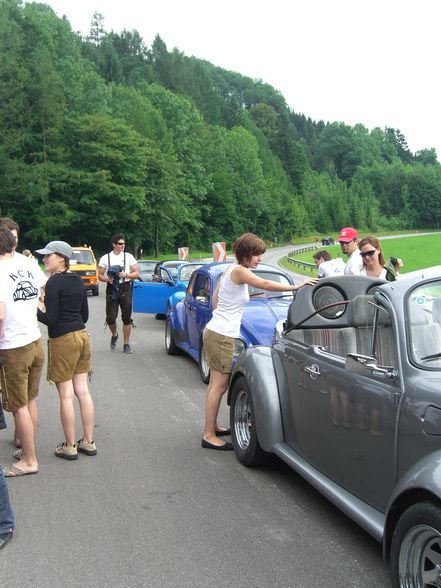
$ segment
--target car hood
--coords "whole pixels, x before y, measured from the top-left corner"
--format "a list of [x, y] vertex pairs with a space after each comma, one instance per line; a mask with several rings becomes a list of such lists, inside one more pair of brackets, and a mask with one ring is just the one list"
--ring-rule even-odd
[[249, 343], [256, 345], [262, 345], [271, 346], [275, 327], [279, 320], [286, 320], [291, 300], [281, 299], [275, 299], [271, 300], [263, 299], [251, 299], [249, 303], [244, 307], [242, 321], [242, 330], [250, 339]]

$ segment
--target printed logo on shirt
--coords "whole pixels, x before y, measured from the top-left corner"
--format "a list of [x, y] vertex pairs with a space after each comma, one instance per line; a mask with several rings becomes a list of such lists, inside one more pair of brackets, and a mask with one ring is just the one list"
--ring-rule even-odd
[[16, 290], [13, 295], [13, 300], [16, 301], [22, 300], [25, 301], [33, 299], [38, 297], [38, 289], [33, 286], [30, 281], [22, 281], [17, 284]]

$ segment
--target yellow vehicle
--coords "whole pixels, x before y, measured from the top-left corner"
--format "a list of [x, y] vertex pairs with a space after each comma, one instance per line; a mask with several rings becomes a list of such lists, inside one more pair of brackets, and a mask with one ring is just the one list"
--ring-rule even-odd
[[70, 270], [78, 274], [82, 279], [86, 286], [87, 290], [90, 290], [94, 296], [99, 296], [98, 270], [97, 265], [97, 261], [91, 248], [87, 246], [79, 246], [77, 247], [72, 247], [73, 253], [70, 263]]

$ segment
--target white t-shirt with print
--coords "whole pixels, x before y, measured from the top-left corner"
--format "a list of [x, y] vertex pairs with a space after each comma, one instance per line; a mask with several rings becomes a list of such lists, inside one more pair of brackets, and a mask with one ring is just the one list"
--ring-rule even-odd
[[352, 253], [348, 258], [344, 273], [346, 275], [361, 275], [361, 271], [363, 266], [362, 258], [359, 250], [358, 249]]
[[11, 258], [0, 260], [0, 303], [4, 304], [5, 315], [2, 332], [0, 336], [0, 349], [11, 349], [23, 347], [41, 338], [41, 334], [37, 319], [37, 306], [41, 288], [46, 283], [47, 279], [35, 259], [30, 259], [16, 252]]
[[322, 262], [318, 268], [318, 277], [321, 278], [337, 275], [343, 275], [345, 271], [346, 264], [344, 262], [341, 258], [331, 259], [332, 260]]
[[[110, 266], [117, 265], [124, 267], [122, 271], [126, 273], [130, 273], [130, 266], [137, 264], [136, 260], [133, 255], [127, 252], [120, 252], [117, 256], [113, 251], [108, 254], [103, 255], [100, 259], [99, 266], [106, 270], [109, 266], [109, 257], [110, 259]], [[121, 278], [119, 281], [121, 283], [125, 281], [130, 281], [130, 279]], [[125, 265], [124, 262], [124, 255], [125, 257]]]

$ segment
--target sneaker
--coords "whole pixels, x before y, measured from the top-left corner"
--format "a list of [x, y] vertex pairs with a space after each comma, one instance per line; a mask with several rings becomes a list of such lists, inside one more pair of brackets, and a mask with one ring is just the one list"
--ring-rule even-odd
[[118, 334], [114, 335], [116, 336], [111, 336], [110, 348], [113, 350], [116, 348], [116, 343], [118, 339]]
[[4, 548], [9, 541], [12, 537], [13, 536], [13, 532], [12, 530], [5, 533], [1, 533], [0, 536], [0, 549]]
[[58, 445], [55, 451], [55, 456], [69, 460], [74, 460], [78, 459], [78, 453], [76, 444], [72, 445], [68, 445], [64, 442]]
[[129, 344], [124, 344], [123, 347], [123, 352], [127, 354], [131, 354], [132, 352], [132, 350]]
[[96, 444], [92, 441], [93, 442], [84, 442], [83, 439], [82, 439], [77, 442], [77, 449], [78, 451], [90, 456], [93, 456], [97, 454]]

